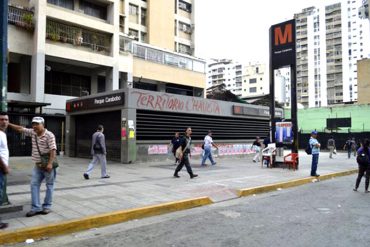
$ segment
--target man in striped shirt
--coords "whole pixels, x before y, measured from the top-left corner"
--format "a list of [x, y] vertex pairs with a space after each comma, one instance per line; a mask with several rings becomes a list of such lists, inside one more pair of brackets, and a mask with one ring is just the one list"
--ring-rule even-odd
[[[31, 210], [25, 216], [30, 217], [40, 214], [46, 215], [51, 212], [50, 207], [51, 209], [54, 186], [54, 183], [56, 175], [56, 169], [53, 169], [52, 163], [55, 158], [56, 154], [56, 143], [54, 134], [46, 129], [44, 126], [45, 120], [41, 117], [34, 117], [32, 120], [32, 129], [25, 128], [21, 126], [9, 123], [9, 127], [32, 138], [32, 161], [36, 164], [32, 171], [31, 188], [31, 195], [32, 203]], [[46, 193], [43, 205], [40, 204], [40, 190], [41, 182], [45, 179], [46, 185]], [[45, 168], [41, 168], [37, 165], [41, 163], [41, 162], [40, 152], [42, 154], [49, 153], [49, 160], [47, 165]]]

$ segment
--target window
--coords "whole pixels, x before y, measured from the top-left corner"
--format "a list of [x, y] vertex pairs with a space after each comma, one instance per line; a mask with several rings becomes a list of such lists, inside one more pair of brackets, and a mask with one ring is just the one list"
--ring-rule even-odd
[[180, 44], [179, 42], [179, 48], [178, 52], [185, 54], [191, 55], [192, 51], [191, 53], [191, 49], [190, 46], [184, 44]]
[[192, 8], [191, 4], [184, 1], [182, 1], [180, 0], [179, 3], [179, 9], [183, 10], [190, 13], [192, 12]]
[[249, 78], [249, 83], [252, 84], [257, 82], [256, 78], [251, 78], [250, 80]]
[[80, 10], [84, 10], [84, 14], [96, 17], [102, 19], [106, 20], [107, 18], [107, 11], [106, 7], [101, 6], [87, 1], [81, 0], [80, 3]]
[[257, 88], [255, 87], [251, 87], [253, 88], [249, 88], [249, 92], [252, 93], [256, 93], [257, 92]]
[[139, 35], [138, 31], [133, 29], [129, 29], [129, 35], [132, 36], [134, 36], [137, 40], [139, 36]]
[[146, 26], [146, 21], [147, 13], [146, 9], [142, 8], [141, 9], [141, 24], [142, 26]]
[[74, 9], [74, 1], [72, 0], [47, 0], [48, 3], [62, 7], [72, 10]]
[[188, 24], [181, 22], [179, 22], [179, 27], [181, 32], [182, 31], [186, 33], [191, 34], [191, 26]]
[[78, 97], [82, 96], [84, 92], [90, 92], [90, 81], [91, 81], [90, 77], [74, 74], [55, 71], [51, 70], [52, 71], [45, 71], [45, 93], [59, 95], [74, 96]]
[[129, 14], [132, 15], [138, 15], [138, 7], [136, 5], [130, 4], [129, 5]]
[[147, 37], [147, 33], [145, 32], [141, 32], [141, 36], [140, 41], [144, 43], [147, 43], [148, 42]]

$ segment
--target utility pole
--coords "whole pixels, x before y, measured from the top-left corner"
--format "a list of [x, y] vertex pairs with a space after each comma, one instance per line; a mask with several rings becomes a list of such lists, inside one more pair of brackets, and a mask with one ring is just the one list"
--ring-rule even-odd
[[8, 0], [3, 0], [1, 1], [0, 10], [1, 15], [0, 22], [0, 39], [1, 43], [0, 56], [1, 60], [0, 65], [0, 101], [1, 99], [0, 107], [0, 111], [2, 111], [6, 112], [7, 110], [7, 52], [8, 26]]

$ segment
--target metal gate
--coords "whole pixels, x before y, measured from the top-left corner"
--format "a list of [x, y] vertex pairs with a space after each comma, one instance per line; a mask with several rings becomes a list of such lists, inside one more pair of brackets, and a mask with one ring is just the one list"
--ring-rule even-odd
[[121, 111], [116, 111], [112, 112], [107, 112], [92, 114], [80, 115], [76, 116], [75, 121], [76, 130], [75, 141], [75, 152], [77, 157], [86, 158], [91, 158], [91, 138], [93, 133], [97, 130], [97, 126], [100, 124], [104, 126], [104, 133], [106, 142], [107, 152], [107, 159], [110, 160], [120, 161], [121, 151], [121, 142], [120, 137], [121, 125], [120, 127]]

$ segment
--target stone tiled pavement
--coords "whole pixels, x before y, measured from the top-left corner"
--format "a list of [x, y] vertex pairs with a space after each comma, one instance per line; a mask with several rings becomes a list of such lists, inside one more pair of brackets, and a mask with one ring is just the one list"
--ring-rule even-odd
[[[195, 158], [191, 161], [194, 172], [200, 176], [190, 180], [185, 168], [180, 172], [181, 178], [177, 179], [172, 177], [174, 169], [173, 161], [169, 159], [165, 162], [139, 163], [129, 165], [112, 162], [108, 162], [108, 171], [111, 176], [111, 179], [100, 179], [100, 166], [96, 166], [89, 180], [85, 180], [82, 175], [90, 161], [86, 159], [64, 157], [59, 157], [60, 165], [58, 171], [54, 195], [53, 212], [48, 215], [40, 215], [29, 218], [25, 217], [25, 213], [30, 209], [30, 188], [29, 183], [31, 175], [32, 164], [29, 157], [11, 157], [11, 164], [12, 172], [8, 178], [8, 193], [10, 201], [14, 204], [24, 205], [24, 211], [6, 215], [2, 215], [3, 221], [10, 223], [9, 230], [49, 223], [119, 210], [139, 207], [203, 196], [209, 196], [215, 202], [236, 198], [235, 190], [306, 177], [310, 174], [310, 161], [311, 157], [302, 152], [300, 156], [300, 169], [296, 171], [279, 168], [270, 169], [252, 162], [251, 156], [243, 158], [230, 157], [216, 158], [217, 166], [200, 167], [200, 160]], [[347, 158], [345, 153], [338, 153], [334, 159], [328, 159], [328, 153], [322, 153], [320, 157], [318, 173], [323, 174], [351, 169], [357, 167], [355, 160]], [[44, 198], [45, 185], [43, 183], [41, 197]]]

